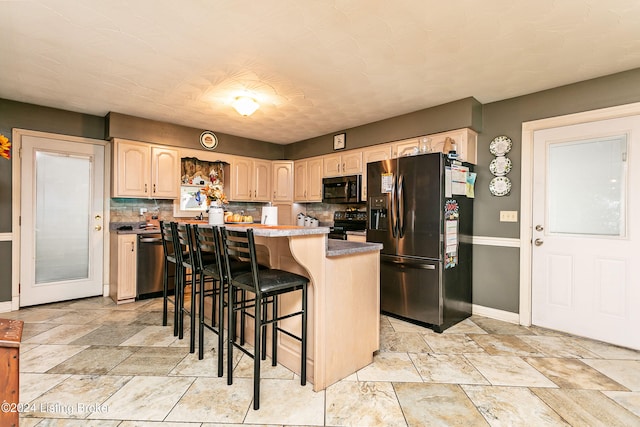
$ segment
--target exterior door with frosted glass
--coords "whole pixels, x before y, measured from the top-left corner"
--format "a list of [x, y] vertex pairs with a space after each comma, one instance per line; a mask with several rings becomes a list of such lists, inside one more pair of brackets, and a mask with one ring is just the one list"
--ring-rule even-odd
[[640, 349], [640, 202], [640, 164], [636, 164], [640, 147], [640, 117], [634, 116], [536, 131], [534, 135], [534, 150], [532, 310], [532, 324], [632, 348]]
[[104, 146], [24, 135], [22, 139], [21, 182], [21, 251], [20, 306], [26, 306], [99, 295], [103, 293], [103, 214]]

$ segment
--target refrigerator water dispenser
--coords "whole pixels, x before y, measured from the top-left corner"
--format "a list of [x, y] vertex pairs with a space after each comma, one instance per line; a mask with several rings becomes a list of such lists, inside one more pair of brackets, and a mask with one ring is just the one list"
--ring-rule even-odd
[[374, 197], [369, 197], [369, 228], [372, 230], [387, 230], [388, 221], [387, 217], [388, 213], [388, 197], [382, 196], [378, 196]]

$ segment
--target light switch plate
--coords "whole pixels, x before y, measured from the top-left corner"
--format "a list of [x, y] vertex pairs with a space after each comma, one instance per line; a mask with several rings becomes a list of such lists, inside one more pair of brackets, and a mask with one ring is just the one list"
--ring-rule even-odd
[[500, 222], [518, 222], [518, 211], [500, 211]]

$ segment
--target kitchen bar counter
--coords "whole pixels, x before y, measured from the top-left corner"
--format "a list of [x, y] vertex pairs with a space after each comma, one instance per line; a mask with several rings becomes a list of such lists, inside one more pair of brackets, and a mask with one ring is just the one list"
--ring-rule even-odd
[[[230, 229], [246, 230], [253, 227], [259, 261], [269, 266], [303, 275], [310, 279], [309, 298], [307, 380], [313, 384], [314, 391], [323, 390], [332, 384], [356, 372], [373, 361], [373, 353], [379, 349], [379, 326], [380, 322], [379, 283], [380, 273], [379, 252], [382, 246], [378, 244], [339, 241], [327, 238], [329, 227], [269, 226], [258, 224], [225, 224]], [[280, 334], [278, 342], [278, 362], [299, 374], [300, 362], [300, 343], [284, 334]], [[299, 310], [300, 293], [281, 295], [279, 306], [283, 313]], [[280, 326], [296, 334], [300, 333], [300, 320], [297, 316], [282, 321]], [[252, 322], [246, 325], [247, 330], [246, 337], [253, 337]], [[204, 222], [186, 221], [204, 226]]]

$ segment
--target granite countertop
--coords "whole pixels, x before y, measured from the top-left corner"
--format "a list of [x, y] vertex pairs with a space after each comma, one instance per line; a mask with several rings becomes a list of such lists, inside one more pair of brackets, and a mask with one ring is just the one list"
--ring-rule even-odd
[[[146, 223], [144, 222], [113, 222], [109, 224], [109, 231], [113, 233], [122, 234], [160, 234], [160, 229], [156, 228], [144, 227]], [[121, 230], [120, 227], [131, 227], [131, 230], [127, 229]]]
[[229, 229], [235, 229], [240, 231], [244, 231], [251, 227], [255, 236], [272, 237], [285, 237], [292, 236], [328, 234], [330, 230], [329, 227], [314, 227], [292, 226], [274, 226], [259, 224], [253, 224], [249, 225], [245, 224], [224, 224]]
[[365, 242], [358, 242], [333, 239], [327, 239], [327, 257], [331, 257], [354, 254], [358, 253], [375, 252], [382, 250], [383, 246], [381, 243]]

